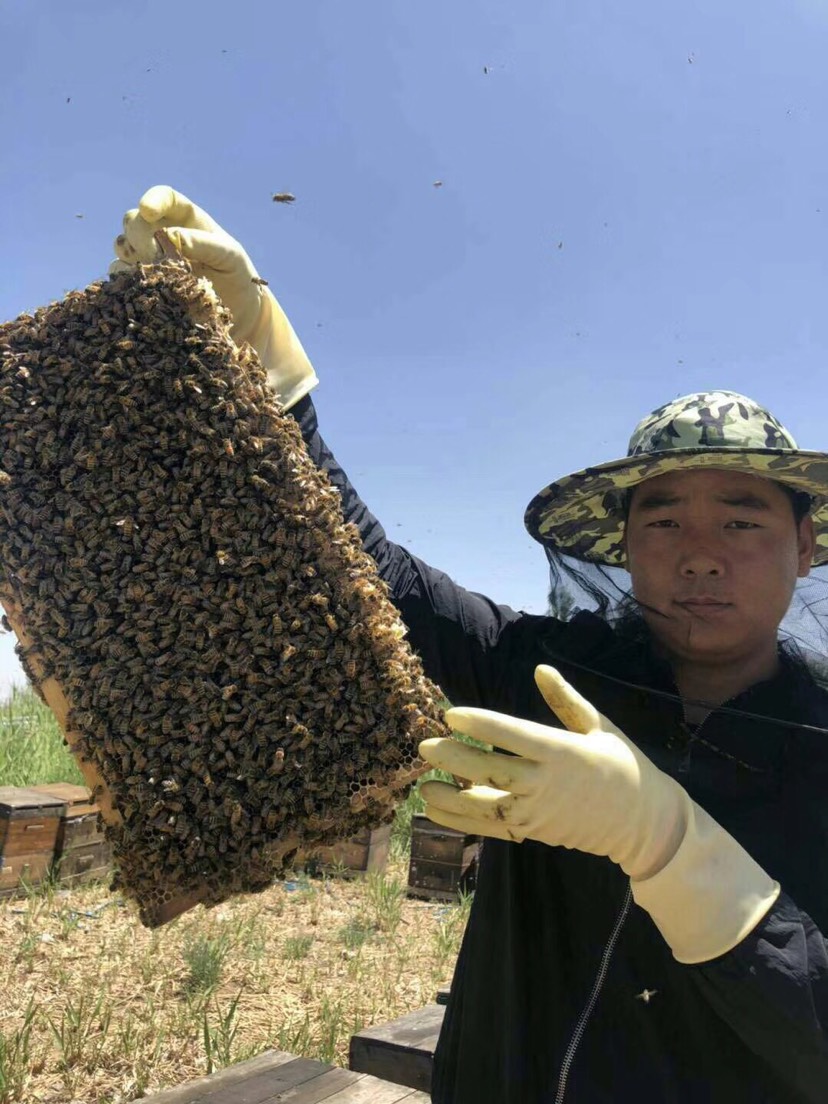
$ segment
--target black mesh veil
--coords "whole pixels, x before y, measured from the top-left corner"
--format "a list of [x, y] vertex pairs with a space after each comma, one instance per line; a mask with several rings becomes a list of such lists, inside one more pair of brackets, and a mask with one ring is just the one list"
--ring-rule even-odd
[[[545, 545], [550, 574], [548, 612], [562, 620], [569, 620], [581, 610], [591, 611], [612, 626], [642, 622], [640, 607], [632, 591], [631, 578], [626, 570], [583, 561]], [[818, 683], [828, 690], [828, 565], [813, 568], [806, 578], [798, 580], [788, 611], [779, 628], [780, 649], [792, 659], [805, 666]]]

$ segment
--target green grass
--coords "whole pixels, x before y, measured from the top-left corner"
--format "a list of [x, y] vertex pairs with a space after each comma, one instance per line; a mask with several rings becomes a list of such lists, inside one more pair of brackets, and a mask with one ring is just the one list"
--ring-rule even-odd
[[225, 961], [231, 948], [231, 939], [224, 934], [216, 938], [212, 938], [201, 935], [184, 943], [182, 954], [190, 972], [185, 983], [187, 989], [193, 992], [201, 991], [210, 993], [217, 988], [221, 979]]
[[83, 777], [70, 752], [64, 744], [60, 730], [52, 712], [37, 696], [31, 688], [14, 687], [10, 697], [0, 704], [0, 785], [25, 786], [57, 782], [83, 783]]
[[315, 938], [313, 934], [302, 934], [289, 937], [285, 940], [283, 951], [285, 959], [292, 961], [296, 961], [307, 957], [310, 952], [312, 946]]
[[29, 1069], [32, 1064], [31, 1039], [36, 1013], [34, 1004], [31, 999], [22, 1017], [22, 1025], [8, 1034], [0, 1031], [0, 1104], [8, 1104], [23, 1100], [23, 1096], [29, 1077]]
[[348, 950], [358, 949], [373, 936], [376, 930], [374, 924], [359, 916], [354, 916], [338, 930], [338, 937]]

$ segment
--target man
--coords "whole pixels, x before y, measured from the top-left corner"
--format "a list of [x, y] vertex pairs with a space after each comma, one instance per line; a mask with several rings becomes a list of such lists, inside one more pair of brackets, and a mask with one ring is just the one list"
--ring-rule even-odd
[[724, 391], [686, 397], [654, 412], [635, 430], [627, 457], [565, 478], [541, 491], [526, 511], [527, 526], [556, 564], [578, 572], [595, 594], [605, 568], [626, 567], [632, 588], [613, 612], [607, 591], [596, 612], [582, 611], [568, 621], [521, 614], [465, 590], [387, 539], [320, 437], [308, 392], [317, 379], [288, 322], [241, 247], [198, 208], [169, 188], [156, 187], [125, 217], [116, 266], [155, 258], [155, 229], [165, 226], [170, 240], [210, 280], [233, 314], [235, 338], [257, 348], [274, 389], [297, 419], [311, 454], [340, 490], [345, 516], [358, 526], [430, 676], [457, 706], [446, 713], [451, 726], [494, 746], [489, 752], [448, 740], [426, 741], [421, 750], [431, 762], [473, 782], [466, 790], [431, 781], [421, 788], [433, 819], [485, 836], [478, 884], [435, 1060], [433, 1099], [439, 1104], [536, 1104], [547, 1103], [828, 1101], [828, 954], [822, 933], [828, 924], [828, 698], [794, 649], [779, 644], [778, 631], [799, 579], [828, 558], [828, 456], [800, 451], [781, 424], [750, 400]]

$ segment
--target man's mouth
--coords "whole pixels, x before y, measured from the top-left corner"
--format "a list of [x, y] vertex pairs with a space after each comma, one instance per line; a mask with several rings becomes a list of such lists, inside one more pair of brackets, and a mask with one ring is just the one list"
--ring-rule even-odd
[[690, 612], [711, 613], [715, 613], [732, 608], [732, 604], [716, 598], [703, 596], [699, 596], [677, 601], [676, 604]]

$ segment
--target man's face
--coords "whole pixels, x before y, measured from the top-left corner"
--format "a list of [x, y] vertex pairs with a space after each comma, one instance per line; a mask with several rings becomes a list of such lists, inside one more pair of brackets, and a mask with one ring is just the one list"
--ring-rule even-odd
[[789, 606], [796, 579], [807, 575], [814, 551], [813, 526], [809, 517], [796, 526], [788, 494], [768, 479], [722, 470], [672, 472], [646, 481], [634, 489], [625, 534], [627, 561], [635, 594], [649, 628], [671, 656], [706, 662], [728, 662], [775, 646], [777, 628]]

